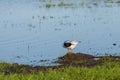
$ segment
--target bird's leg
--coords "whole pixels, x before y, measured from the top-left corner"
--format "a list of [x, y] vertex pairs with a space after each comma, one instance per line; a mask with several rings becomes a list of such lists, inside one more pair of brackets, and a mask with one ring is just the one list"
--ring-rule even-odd
[[68, 49], [67, 55], [69, 56], [73, 56], [73, 54], [72, 49]]
[[73, 53], [72, 50], [73, 49], [68, 49], [68, 53]]

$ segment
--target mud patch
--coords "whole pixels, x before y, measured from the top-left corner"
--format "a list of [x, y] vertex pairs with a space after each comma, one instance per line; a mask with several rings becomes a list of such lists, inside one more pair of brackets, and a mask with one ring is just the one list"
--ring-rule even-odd
[[94, 56], [89, 54], [79, 53], [67, 53], [67, 54], [63, 56], [58, 58], [58, 61], [55, 61], [58, 63], [65, 66], [67, 65], [68, 67], [68, 65], [73, 66], [90, 67], [97, 65], [100, 65], [104, 63], [104, 62], [111, 61], [119, 61], [120, 63], [120, 56], [114, 56], [110, 55], [102, 56]]
[[63, 65], [67, 65], [76, 66], [92, 66], [96, 64], [96, 60], [94, 60], [94, 56], [89, 54], [79, 53], [67, 53], [67, 54], [61, 57], [59, 57], [57, 63], [59, 63]]

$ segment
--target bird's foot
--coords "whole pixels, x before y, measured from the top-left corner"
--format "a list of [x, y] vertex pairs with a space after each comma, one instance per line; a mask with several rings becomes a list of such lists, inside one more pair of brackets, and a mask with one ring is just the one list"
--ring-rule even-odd
[[68, 56], [72, 56], [76, 54], [72, 52], [67, 52], [66, 56], [67, 55]]

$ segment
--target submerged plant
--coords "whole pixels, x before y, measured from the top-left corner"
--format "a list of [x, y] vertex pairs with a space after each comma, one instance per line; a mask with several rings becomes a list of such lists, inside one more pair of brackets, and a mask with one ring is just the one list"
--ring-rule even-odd
[[74, 4], [72, 3], [67, 3], [61, 2], [57, 5], [60, 6], [72, 6]]
[[46, 5], [46, 8], [50, 8], [51, 6], [50, 2], [49, 4], [48, 2]]
[[56, 6], [55, 4], [50, 3], [46, 3], [46, 8], [50, 8]]

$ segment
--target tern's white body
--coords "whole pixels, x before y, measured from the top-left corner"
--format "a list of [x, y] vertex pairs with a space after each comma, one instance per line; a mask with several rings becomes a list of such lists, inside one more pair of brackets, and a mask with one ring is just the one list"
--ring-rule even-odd
[[80, 41], [70, 40], [72, 41], [65, 41], [63, 45], [63, 47], [68, 49], [68, 52], [72, 52], [73, 49], [77, 46]]

